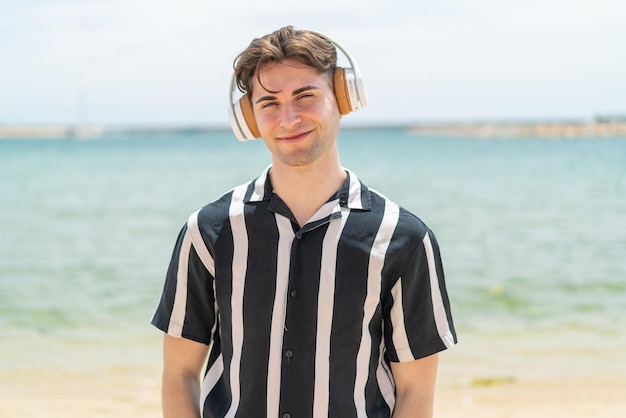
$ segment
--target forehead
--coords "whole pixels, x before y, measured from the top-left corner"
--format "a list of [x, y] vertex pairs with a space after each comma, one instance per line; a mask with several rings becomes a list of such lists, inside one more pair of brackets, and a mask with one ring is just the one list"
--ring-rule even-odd
[[332, 78], [326, 73], [320, 73], [317, 69], [294, 60], [284, 60], [286, 61], [268, 63], [262, 66], [259, 71], [258, 76], [253, 78], [252, 83], [252, 94], [269, 92], [276, 93], [286, 91], [290, 93], [292, 89], [296, 89], [306, 85], [310, 85], [320, 88], [327, 86], [332, 86]]

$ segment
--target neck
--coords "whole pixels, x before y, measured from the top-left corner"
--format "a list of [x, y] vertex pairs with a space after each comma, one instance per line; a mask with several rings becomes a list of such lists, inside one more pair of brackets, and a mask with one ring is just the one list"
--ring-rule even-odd
[[273, 189], [287, 205], [295, 216], [300, 226], [304, 225], [315, 213], [342, 185], [347, 175], [337, 158], [330, 161], [320, 162], [302, 166], [290, 166], [274, 162], [270, 173]]

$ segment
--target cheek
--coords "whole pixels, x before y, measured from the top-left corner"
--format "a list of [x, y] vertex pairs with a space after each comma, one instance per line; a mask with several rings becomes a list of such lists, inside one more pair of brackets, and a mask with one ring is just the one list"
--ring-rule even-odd
[[330, 118], [339, 120], [342, 116], [340, 112], [339, 113], [339, 108], [336, 99], [334, 95], [325, 98], [324, 104], [324, 113]]
[[259, 133], [260, 132], [263, 137], [264, 133], [271, 129], [271, 127], [273, 124], [273, 118], [267, 115], [265, 115], [261, 113], [262, 114], [256, 114], [255, 116], [255, 120], [259, 129]]
[[342, 117], [337, 104], [336, 100], [334, 96], [333, 96], [326, 99], [325, 104], [325, 113], [328, 117], [328, 122], [334, 121], [338, 124]]
[[328, 111], [333, 112], [339, 113], [339, 109], [338, 106], [337, 101], [334, 95], [330, 95], [332, 96], [327, 96], [325, 100], [325, 104]]

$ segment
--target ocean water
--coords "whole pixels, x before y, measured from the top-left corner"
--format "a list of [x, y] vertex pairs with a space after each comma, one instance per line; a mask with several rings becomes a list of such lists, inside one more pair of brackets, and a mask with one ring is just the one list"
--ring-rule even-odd
[[[401, 129], [343, 130], [339, 140], [342, 164], [356, 172], [364, 182], [418, 215], [433, 229], [439, 240], [460, 344], [442, 361], [444, 372], [491, 375], [531, 375], [587, 373], [619, 373], [626, 377], [623, 356], [626, 346], [626, 138], [586, 138], [553, 140], [534, 138], [462, 138], [413, 136]], [[238, 184], [257, 176], [271, 159], [262, 142], [238, 143], [228, 131], [206, 134], [118, 135], [99, 139], [3, 140], [0, 144], [0, 374], [42, 369], [81, 370], [150, 367], [160, 363], [161, 333], [148, 324], [160, 294], [175, 237], [189, 214]]]

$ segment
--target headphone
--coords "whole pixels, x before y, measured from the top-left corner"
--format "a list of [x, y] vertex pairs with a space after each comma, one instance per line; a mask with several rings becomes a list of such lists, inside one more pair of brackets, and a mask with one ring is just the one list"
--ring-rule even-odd
[[[330, 42], [335, 48], [343, 54], [348, 61], [350, 67], [336, 67], [334, 74], [334, 92], [341, 115], [347, 114], [367, 106], [368, 102], [361, 75], [356, 63], [345, 49], [335, 41], [325, 35], [311, 31]], [[238, 140], [243, 142], [261, 137], [259, 131], [254, 114], [252, 104], [247, 94], [235, 101], [235, 95], [238, 89], [236, 81], [235, 72], [232, 73], [229, 94], [229, 116], [231, 127]]]

